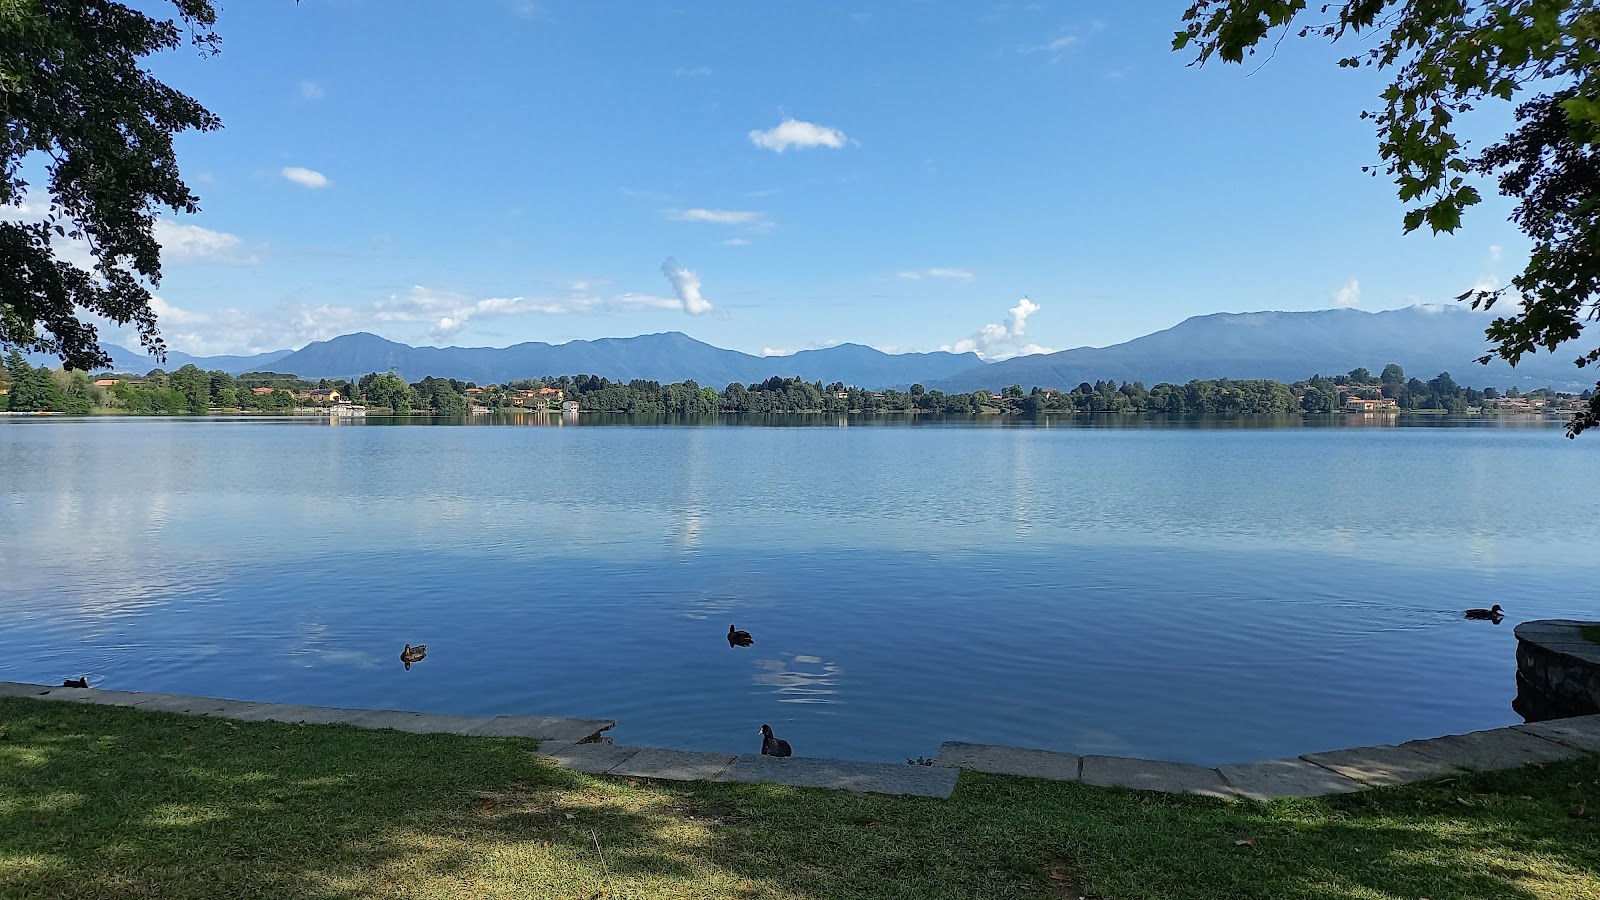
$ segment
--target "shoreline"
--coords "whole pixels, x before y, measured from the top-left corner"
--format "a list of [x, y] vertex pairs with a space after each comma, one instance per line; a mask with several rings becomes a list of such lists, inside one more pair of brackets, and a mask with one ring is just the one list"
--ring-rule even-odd
[[485, 737], [520, 737], [539, 741], [537, 752], [562, 767], [579, 772], [665, 780], [764, 783], [943, 798], [951, 797], [962, 770], [1166, 793], [1256, 800], [1352, 793], [1469, 772], [1489, 772], [1600, 755], [1600, 715], [1590, 715], [1382, 745], [1307, 753], [1300, 756], [1208, 767], [1160, 760], [1092, 755], [946, 741], [931, 766], [800, 757], [787, 759], [617, 745], [602, 737], [616, 720], [530, 716], [470, 717], [406, 711], [333, 708], [166, 694], [0, 682], [0, 696], [51, 702], [73, 702], [242, 721], [348, 725], [356, 728]]

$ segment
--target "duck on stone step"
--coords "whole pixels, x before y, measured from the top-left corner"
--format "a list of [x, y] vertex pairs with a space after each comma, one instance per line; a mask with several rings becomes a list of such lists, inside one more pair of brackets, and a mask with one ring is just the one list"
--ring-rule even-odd
[[793, 754], [789, 742], [775, 737], [769, 724], [763, 724], [760, 729], [763, 738], [761, 751], [762, 755], [776, 757], [789, 757]]

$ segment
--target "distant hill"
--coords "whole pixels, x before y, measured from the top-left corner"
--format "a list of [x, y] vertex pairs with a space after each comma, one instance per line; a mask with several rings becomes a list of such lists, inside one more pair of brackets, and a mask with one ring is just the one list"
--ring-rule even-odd
[[568, 374], [593, 374], [619, 381], [642, 379], [667, 383], [689, 380], [719, 388], [733, 382], [750, 383], [776, 376], [798, 376], [808, 381], [841, 382], [874, 388], [899, 387], [945, 377], [985, 365], [975, 353], [888, 354], [863, 345], [847, 344], [780, 357], [759, 357], [710, 345], [676, 332], [558, 344], [531, 342], [504, 348], [414, 347], [362, 332], [311, 344], [274, 362], [277, 369], [307, 378], [344, 378], [393, 369], [410, 381], [429, 375], [486, 383], [501, 383], [520, 378]]
[[[113, 371], [142, 375], [157, 367], [169, 372], [188, 364], [193, 364], [208, 371], [221, 370], [237, 375], [246, 372], [268, 370], [276, 361], [288, 356], [295, 351], [285, 349], [247, 356], [224, 356], [202, 357], [175, 351], [168, 351], [166, 363], [160, 363], [141, 350], [133, 350], [114, 344], [102, 344], [102, 348], [113, 357]], [[57, 368], [61, 364], [58, 358], [44, 354], [24, 354], [30, 365]]]
[[1502, 362], [1480, 366], [1474, 360], [1488, 351], [1484, 331], [1491, 317], [1458, 307], [1415, 307], [1373, 313], [1350, 309], [1297, 312], [1220, 313], [1190, 318], [1171, 328], [1105, 348], [1087, 347], [1010, 359], [925, 384], [948, 393], [997, 388], [1013, 384], [1066, 389], [1100, 380], [1184, 383], [1195, 379], [1260, 378], [1291, 382], [1317, 374], [1336, 375], [1364, 366], [1376, 375], [1389, 362], [1400, 364], [1408, 376], [1427, 380], [1447, 370], [1458, 383], [1471, 386], [1593, 388], [1596, 377], [1574, 367], [1577, 350], [1527, 357], [1514, 369]]
[[[677, 332], [559, 344], [532, 342], [504, 348], [415, 347], [363, 332], [309, 344], [297, 351], [282, 350], [250, 356], [197, 357], [173, 351], [163, 367], [170, 371], [187, 364], [234, 373], [271, 370], [310, 379], [355, 377], [394, 369], [411, 382], [431, 374], [486, 384], [547, 375], [593, 374], [619, 381], [642, 379], [669, 382], [691, 380], [718, 389], [732, 382], [752, 383], [777, 375], [827, 383], [838, 381], [871, 389], [904, 388], [916, 382], [948, 393], [998, 389], [1011, 384], [1069, 389], [1080, 383], [1104, 380], [1183, 383], [1198, 378], [1267, 378], [1290, 382], [1318, 374], [1342, 374], [1361, 366], [1377, 374], [1386, 363], [1399, 363], [1409, 376], [1426, 380], [1446, 370], [1462, 385], [1583, 390], [1594, 385], [1594, 377], [1572, 365], [1577, 350], [1528, 357], [1514, 371], [1502, 362], [1483, 367], [1473, 361], [1487, 350], [1483, 330], [1490, 317], [1456, 307], [1413, 307], [1373, 313], [1347, 309], [1300, 312], [1221, 313], [1190, 318], [1171, 328], [1105, 348], [1087, 347], [985, 364], [976, 354], [930, 353], [888, 354], [860, 344], [846, 344], [779, 357], [760, 357], [716, 347]], [[146, 354], [107, 344], [119, 371], [143, 373], [157, 366]], [[60, 365], [53, 357], [29, 357], [34, 364]]]

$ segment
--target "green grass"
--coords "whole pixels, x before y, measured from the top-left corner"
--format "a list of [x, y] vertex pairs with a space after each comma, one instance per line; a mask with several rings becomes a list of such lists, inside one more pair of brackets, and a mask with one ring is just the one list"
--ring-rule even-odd
[[56, 702], [0, 698], [0, 897], [814, 898], [1101, 898], [1105, 900], [1215, 898], [1585, 898], [1600, 898], [1600, 758], [1334, 798], [1264, 804], [1151, 794], [965, 773], [953, 799], [896, 798], [774, 786], [656, 783], [578, 775], [542, 764], [521, 741], [360, 731], [349, 727], [243, 723]]
[[1587, 625], [1580, 628], [1580, 634], [1586, 639], [1600, 645], [1600, 625]]

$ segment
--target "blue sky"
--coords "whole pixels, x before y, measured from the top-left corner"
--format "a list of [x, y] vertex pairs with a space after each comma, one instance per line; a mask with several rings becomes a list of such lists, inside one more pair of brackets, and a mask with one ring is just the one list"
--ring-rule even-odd
[[[159, 292], [169, 346], [192, 353], [255, 352], [365, 329], [412, 344], [501, 345], [674, 331], [753, 354], [858, 342], [890, 350], [977, 349], [989, 357], [1115, 343], [1209, 312], [1443, 303], [1466, 288], [1509, 278], [1526, 248], [1491, 189], [1457, 237], [1403, 236], [1391, 183], [1359, 172], [1376, 158], [1371, 130], [1356, 117], [1382, 87], [1377, 72], [1337, 70], [1329, 47], [1290, 37], [1266, 66], [1192, 68], [1168, 47], [1185, 2], [825, 2], [582, 3], [577, 0], [478, 0], [449, 4], [368, 0], [228, 2], [219, 21], [222, 55], [165, 54], [154, 70], [222, 116], [224, 131], [181, 138], [179, 158], [204, 211], [162, 227], [168, 272]], [[1505, 118], [1495, 111], [1481, 125], [1489, 137]]]

